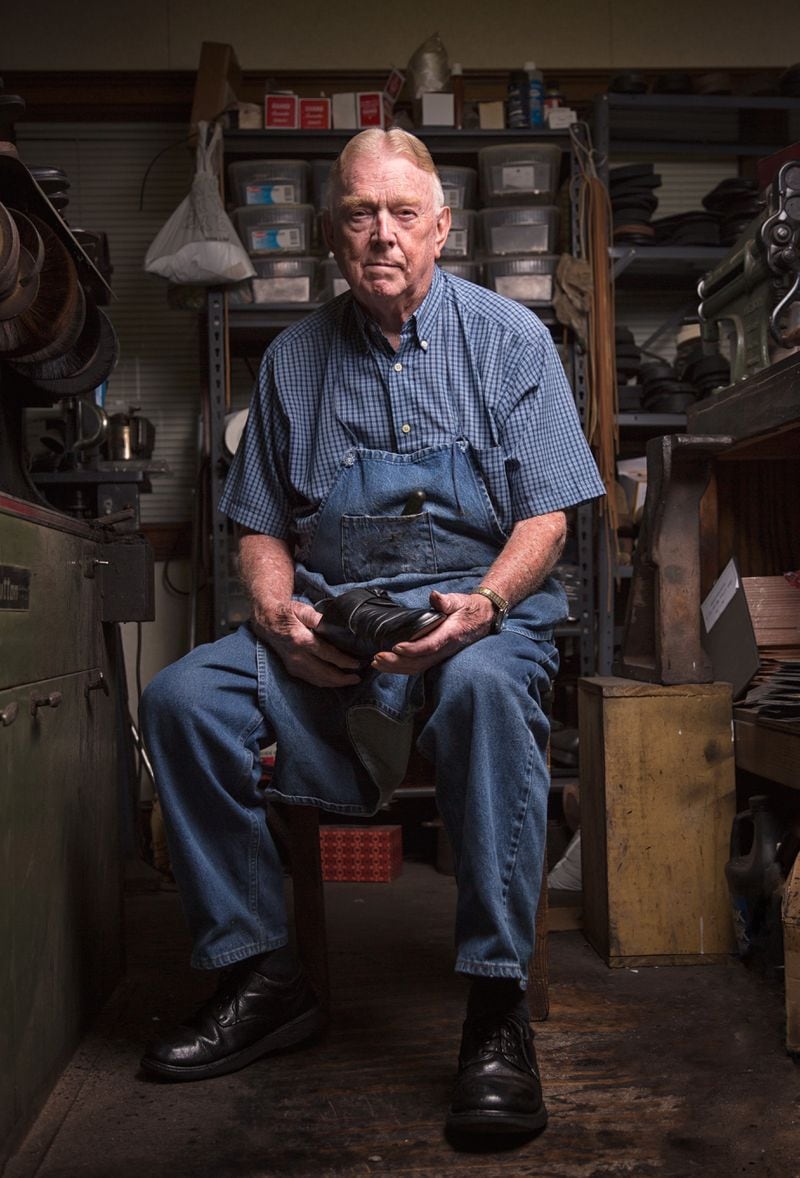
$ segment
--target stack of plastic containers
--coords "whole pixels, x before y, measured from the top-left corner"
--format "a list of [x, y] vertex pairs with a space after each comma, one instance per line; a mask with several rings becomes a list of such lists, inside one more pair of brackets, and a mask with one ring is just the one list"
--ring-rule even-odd
[[555, 145], [530, 142], [486, 147], [479, 152], [480, 191], [482, 207], [478, 213], [485, 285], [501, 294], [534, 307], [550, 305], [553, 297], [560, 224], [559, 211], [555, 204], [561, 169], [561, 149]]
[[480, 264], [475, 260], [477, 217], [475, 210], [477, 199], [477, 172], [473, 168], [449, 165], [438, 166], [445, 204], [451, 208], [451, 228], [439, 262], [441, 268], [473, 282], [479, 283], [482, 277]]
[[310, 170], [306, 161], [267, 158], [232, 163], [228, 169], [229, 189], [235, 206], [232, 217], [235, 228], [254, 265], [256, 275], [250, 282], [248, 291], [244, 286], [232, 293], [232, 301], [268, 305], [311, 302], [315, 294], [317, 263], [312, 253], [314, 244], [314, 206], [308, 202]]

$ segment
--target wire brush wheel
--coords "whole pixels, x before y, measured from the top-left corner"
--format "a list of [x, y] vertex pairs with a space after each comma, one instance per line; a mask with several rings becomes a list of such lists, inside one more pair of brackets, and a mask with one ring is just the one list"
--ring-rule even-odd
[[0, 357], [28, 362], [36, 362], [48, 360], [70, 349], [75, 343], [83, 328], [85, 316], [85, 298], [76, 267], [68, 250], [55, 233], [40, 219], [30, 215], [29, 219], [39, 236], [43, 246], [43, 257], [39, 278], [39, 289], [36, 297], [27, 310], [11, 319], [0, 322]]
[[57, 397], [76, 395], [93, 391], [108, 377], [118, 359], [118, 343], [116, 333], [110, 320], [92, 301], [87, 301], [84, 327], [75, 344], [70, 350], [50, 360], [37, 363], [13, 363], [15, 370], [26, 377], [39, 389]]

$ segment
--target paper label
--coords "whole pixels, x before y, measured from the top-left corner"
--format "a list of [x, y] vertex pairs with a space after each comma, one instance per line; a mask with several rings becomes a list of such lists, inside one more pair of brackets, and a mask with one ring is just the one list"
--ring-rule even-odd
[[443, 188], [444, 204], [453, 209], [462, 208], [461, 200], [462, 190], [457, 187], [453, 188]]
[[735, 562], [732, 558], [725, 567], [701, 606], [701, 611], [707, 634], [711, 630], [733, 598], [739, 587], [739, 578]]
[[492, 227], [491, 233], [492, 251], [497, 254], [530, 253], [546, 252], [548, 232], [546, 224], [529, 224], [527, 225], [509, 225]]
[[532, 163], [531, 165], [512, 165], [500, 167], [500, 190], [507, 189], [530, 191], [536, 191], [536, 177], [537, 169]]
[[464, 229], [451, 229], [442, 252], [444, 255], [451, 256], [466, 257], [468, 253], [468, 230]]
[[256, 183], [246, 185], [246, 203], [268, 205], [273, 204], [296, 203], [295, 188], [290, 184]]
[[0, 609], [5, 610], [23, 611], [29, 609], [30, 603], [30, 592], [31, 570], [26, 567], [6, 565], [0, 565]]
[[283, 302], [308, 302], [310, 298], [310, 280], [308, 276], [283, 276], [270, 278], [253, 278], [252, 283], [253, 296], [256, 303]]
[[301, 246], [301, 231], [297, 228], [272, 228], [260, 230], [253, 230], [251, 234], [251, 249], [262, 252], [288, 250], [299, 250]]
[[541, 302], [550, 302], [552, 295], [552, 275], [531, 275], [516, 275], [498, 276], [495, 281], [495, 290], [506, 297], [520, 301]]

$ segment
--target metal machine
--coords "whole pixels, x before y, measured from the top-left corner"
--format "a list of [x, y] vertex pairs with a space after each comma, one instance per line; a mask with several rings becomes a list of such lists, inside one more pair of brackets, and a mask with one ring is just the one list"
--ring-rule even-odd
[[[708, 486], [724, 465], [737, 472], [736, 516], [731, 506], [724, 541], [728, 546], [757, 549], [754, 524], [743, 508], [751, 500], [770, 512], [772, 527], [783, 540], [767, 573], [780, 572], [780, 558], [791, 558], [796, 522], [791, 516], [793, 497], [783, 492], [794, 485], [800, 412], [800, 351], [800, 331], [795, 316], [800, 304], [800, 159], [784, 161], [776, 170], [764, 209], [723, 261], [701, 281], [699, 314], [704, 342], [717, 346], [721, 328], [733, 325], [732, 383], [696, 403], [688, 412], [686, 433], [653, 438], [647, 444], [647, 496], [636, 550], [622, 646], [621, 673], [633, 679], [664, 684], [708, 682], [714, 671], [704, 646], [701, 623], [702, 566], [704, 557], [715, 576], [723, 545], [708, 510], [704, 521], [701, 506]], [[771, 458], [764, 487], [757, 480], [759, 467], [749, 458]], [[775, 363], [770, 341], [788, 353]]]
[[0, 1006], [4, 1013], [4, 1065], [0, 1072], [0, 1162], [31, 1119], [86, 1026], [118, 980], [122, 967], [121, 891], [125, 809], [133, 790], [126, 757], [127, 710], [118, 621], [153, 619], [153, 567], [150, 546], [132, 527], [136, 513], [129, 507], [107, 512], [84, 492], [80, 511], [61, 511], [34, 480], [26, 452], [25, 412], [42, 406], [65, 422], [61, 487], [98, 475], [109, 484], [109, 473], [80, 469], [96, 444], [103, 417], [93, 408], [95, 388], [107, 378], [117, 358], [117, 334], [97, 302], [108, 286], [59, 213], [57, 190], [49, 195], [16, 154], [10, 125], [23, 104], [17, 97], [0, 95], [0, 829], [0, 921], [3, 949], [0, 965]]
[[734, 382], [770, 366], [770, 341], [788, 350], [800, 344], [800, 325], [787, 326], [785, 322], [790, 308], [800, 297], [800, 160], [783, 163], [772, 183], [764, 211], [747, 229], [729, 255], [701, 281], [698, 288], [700, 318], [705, 342], [719, 343], [721, 326], [731, 325], [735, 333], [735, 344], [731, 360], [731, 375]]

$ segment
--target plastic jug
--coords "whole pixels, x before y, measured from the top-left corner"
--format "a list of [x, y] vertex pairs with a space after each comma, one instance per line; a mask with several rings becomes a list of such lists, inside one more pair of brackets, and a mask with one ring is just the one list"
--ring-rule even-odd
[[724, 867], [731, 900], [734, 925], [739, 955], [746, 958], [768, 939], [773, 899], [781, 878], [780, 868], [776, 860], [779, 837], [777, 826], [766, 796], [758, 795], [748, 798], [748, 809], [736, 815], [732, 824], [729, 861]]

